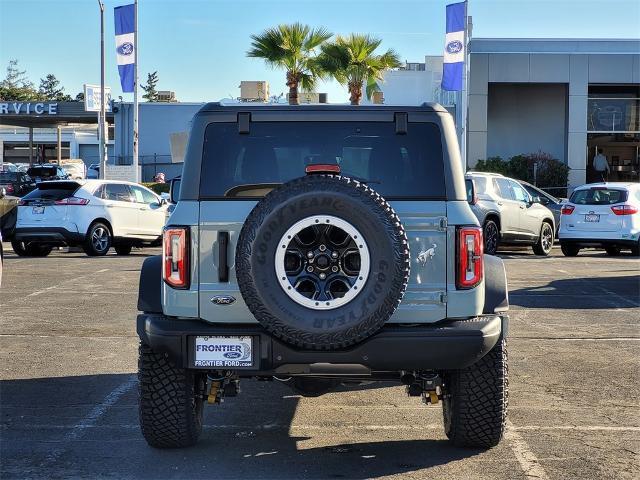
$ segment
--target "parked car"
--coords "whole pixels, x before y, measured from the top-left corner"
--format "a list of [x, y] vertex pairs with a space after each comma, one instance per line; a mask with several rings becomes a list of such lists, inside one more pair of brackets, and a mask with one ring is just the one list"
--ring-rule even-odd
[[137, 325], [139, 337], [139, 416], [143, 437], [153, 447], [172, 448], [193, 445], [202, 431], [204, 402], [219, 403], [224, 396], [236, 396], [241, 378], [279, 379], [302, 395], [319, 396], [344, 383], [391, 381], [406, 385], [406, 392], [430, 404], [443, 403], [444, 432], [456, 446], [489, 448], [499, 443], [505, 430], [508, 389], [506, 340], [508, 320], [505, 269], [500, 258], [482, 254], [482, 231], [466, 201], [453, 119], [442, 106], [429, 103], [419, 107], [286, 106], [267, 113], [262, 106], [206, 104], [193, 119], [178, 202], [164, 231], [164, 255], [146, 258], [141, 271]]
[[15, 164], [7, 162], [3, 162], [0, 166], [0, 171], [13, 172], [14, 172], [18, 171], [18, 167]]
[[560, 218], [562, 206], [567, 200], [566, 198], [557, 198], [541, 189], [524, 181], [519, 180], [518, 182], [525, 188], [532, 198], [533, 202], [538, 203], [548, 208], [553, 213], [556, 229], [556, 239], [560, 223]]
[[22, 196], [35, 188], [35, 182], [25, 173], [15, 170], [17, 171], [0, 171], [0, 188], [5, 188], [7, 195]]
[[18, 255], [46, 256], [55, 245], [81, 246], [89, 256], [105, 255], [112, 245], [120, 256], [129, 254], [133, 246], [159, 245], [166, 215], [167, 203], [146, 187], [129, 182], [96, 180], [78, 181], [63, 181], [41, 182], [36, 189], [22, 198], [18, 207], [17, 223], [12, 244]]
[[608, 254], [614, 256], [619, 255], [622, 249], [630, 249], [633, 255], [640, 256], [640, 183], [611, 182], [590, 184], [584, 185], [575, 189], [569, 199], [562, 208], [559, 236], [562, 251], [565, 256], [576, 256], [582, 248], [589, 247], [604, 248]]
[[34, 180], [36, 184], [40, 183], [41, 181], [64, 180], [68, 178], [69, 176], [67, 172], [65, 172], [63, 168], [57, 165], [45, 164], [30, 167], [27, 171], [27, 174]]
[[535, 203], [529, 194], [518, 181], [498, 174], [474, 172], [469, 172], [466, 176], [468, 198], [472, 210], [478, 219], [483, 228], [485, 253], [495, 254], [500, 245], [531, 245], [535, 254], [545, 256], [550, 254], [554, 242], [556, 227], [553, 213], [546, 207], [539, 203]]
[[86, 175], [85, 174], [85, 169], [84, 164], [72, 163], [66, 163], [60, 166], [68, 175], [68, 179], [79, 180], [85, 179]]

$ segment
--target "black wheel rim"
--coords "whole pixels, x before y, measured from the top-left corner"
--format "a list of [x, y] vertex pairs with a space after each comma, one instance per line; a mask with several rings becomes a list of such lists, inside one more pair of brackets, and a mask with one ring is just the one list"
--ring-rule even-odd
[[484, 230], [485, 242], [485, 251], [491, 253], [497, 251], [498, 239], [498, 232], [496, 224], [491, 222], [486, 225]]
[[550, 251], [553, 245], [553, 232], [551, 226], [546, 223], [542, 225], [541, 238], [541, 245], [542, 249], [545, 253]]

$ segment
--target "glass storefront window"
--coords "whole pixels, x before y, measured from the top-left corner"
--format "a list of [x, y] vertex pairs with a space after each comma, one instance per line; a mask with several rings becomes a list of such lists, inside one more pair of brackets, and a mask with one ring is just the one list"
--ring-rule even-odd
[[640, 131], [640, 98], [594, 97], [590, 95], [588, 101], [588, 108], [587, 129], [591, 132], [631, 132]]

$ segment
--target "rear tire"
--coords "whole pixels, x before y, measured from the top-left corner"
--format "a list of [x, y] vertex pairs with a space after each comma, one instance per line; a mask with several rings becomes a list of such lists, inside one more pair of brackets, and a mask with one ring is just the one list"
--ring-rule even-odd
[[12, 240], [11, 244], [14, 251], [18, 256], [27, 257], [45, 257], [49, 255], [52, 251], [53, 247], [36, 243], [28, 243]]
[[532, 246], [533, 250], [536, 255], [543, 256], [548, 256], [551, 252], [553, 247], [554, 239], [554, 235], [553, 226], [549, 222], [545, 221], [541, 225], [540, 235], [537, 243]]
[[449, 372], [444, 375], [444, 387], [443, 412], [446, 436], [457, 446], [487, 448], [496, 447], [503, 437], [506, 425], [508, 401], [508, 370], [506, 340], [502, 338], [487, 355], [474, 364], [464, 369]]
[[197, 442], [202, 430], [203, 408], [203, 397], [206, 384], [206, 376], [186, 369], [176, 367], [165, 355], [155, 352], [147, 345], [139, 344], [139, 418], [143, 436], [149, 445], [156, 448], [178, 448], [192, 446]]
[[83, 249], [88, 256], [103, 256], [107, 254], [112, 244], [112, 238], [110, 230], [108, 226], [100, 222], [96, 222], [89, 227], [83, 247]]
[[581, 248], [577, 246], [572, 244], [561, 244], [561, 250], [564, 255], [568, 257], [573, 257], [577, 256]]
[[498, 226], [496, 222], [492, 220], [487, 220], [483, 226], [484, 248], [484, 253], [491, 255], [495, 255], [497, 251], [499, 244], [499, 230]]
[[621, 253], [621, 249], [618, 247], [614, 246], [610, 246], [605, 248], [606, 253], [610, 256], [619, 256]]
[[118, 256], [119, 255], [128, 255], [131, 253], [132, 249], [132, 245], [128, 244], [122, 244], [120, 245], [116, 245], [114, 248]]

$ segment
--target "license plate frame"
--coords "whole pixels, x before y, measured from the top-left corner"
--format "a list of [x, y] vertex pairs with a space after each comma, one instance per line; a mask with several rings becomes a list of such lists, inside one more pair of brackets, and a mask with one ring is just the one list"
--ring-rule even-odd
[[253, 369], [255, 364], [255, 340], [253, 336], [245, 335], [217, 335], [211, 336], [202, 335], [193, 337], [191, 342], [192, 366], [196, 368], [244, 369]]
[[44, 214], [45, 210], [45, 207], [43, 206], [33, 206], [32, 209], [32, 214], [35, 215], [40, 215]]
[[585, 214], [585, 222], [592, 223], [596, 223], [600, 222], [600, 215], [598, 214]]

